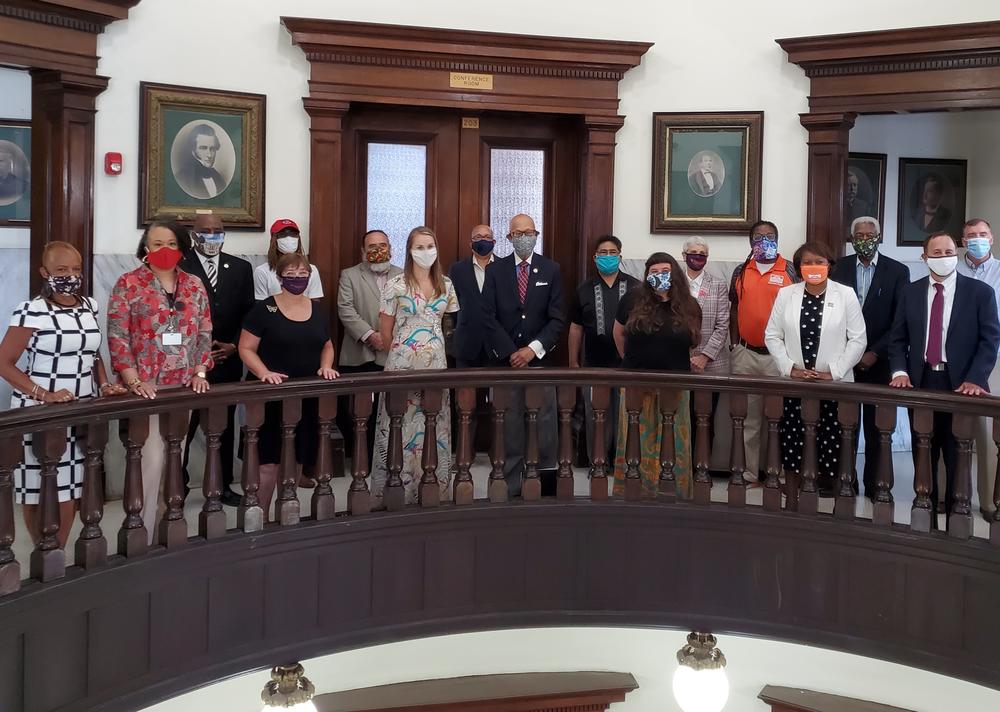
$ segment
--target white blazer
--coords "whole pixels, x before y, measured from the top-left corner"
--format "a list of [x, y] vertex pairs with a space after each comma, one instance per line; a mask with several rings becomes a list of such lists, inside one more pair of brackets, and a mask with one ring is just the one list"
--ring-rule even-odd
[[[863, 356], [867, 342], [865, 323], [858, 299], [853, 289], [829, 279], [825, 296], [817, 358], [815, 368], [819, 371], [829, 371], [835, 381], [854, 381], [853, 369]], [[793, 366], [804, 367], [800, 333], [800, 314], [804, 297], [805, 284], [801, 282], [781, 288], [775, 299], [765, 332], [765, 343], [783, 376], [789, 376]]]

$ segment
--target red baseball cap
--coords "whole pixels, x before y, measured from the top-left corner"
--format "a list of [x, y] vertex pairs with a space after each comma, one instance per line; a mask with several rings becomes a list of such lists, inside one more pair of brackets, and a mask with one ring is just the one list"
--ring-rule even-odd
[[300, 232], [298, 225], [293, 220], [286, 218], [275, 220], [270, 229], [270, 234], [273, 236], [285, 229], [293, 229], [297, 232]]

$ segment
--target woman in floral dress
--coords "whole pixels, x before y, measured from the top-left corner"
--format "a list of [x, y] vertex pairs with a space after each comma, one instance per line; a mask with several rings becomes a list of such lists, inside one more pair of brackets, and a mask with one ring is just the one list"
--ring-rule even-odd
[[[443, 369], [447, 367], [442, 322], [445, 313], [458, 311], [459, 306], [452, 282], [443, 275], [437, 253], [437, 241], [434, 233], [429, 227], [416, 227], [408, 235], [404, 273], [388, 281], [382, 295], [380, 331], [384, 343], [390, 344], [385, 371]], [[406, 408], [402, 423], [403, 460], [401, 476], [407, 503], [416, 503], [423, 471], [421, 465], [425, 424], [420, 392], [414, 391], [406, 394]], [[442, 500], [450, 498], [450, 480], [451, 450], [449, 393], [445, 389], [436, 421], [438, 456], [437, 476]], [[372, 493], [380, 501], [385, 486], [390, 423], [384, 394], [380, 400], [372, 473]]]

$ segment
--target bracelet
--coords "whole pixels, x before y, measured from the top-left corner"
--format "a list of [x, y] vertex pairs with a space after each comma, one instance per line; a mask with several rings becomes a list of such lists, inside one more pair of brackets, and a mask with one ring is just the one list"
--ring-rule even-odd
[[30, 396], [34, 399], [37, 393], [39, 388], [39, 384], [34, 384], [34, 385], [31, 391]]
[[195, 376], [200, 378], [205, 379], [207, 378], [207, 373], [203, 371], [199, 372], [195, 372]]

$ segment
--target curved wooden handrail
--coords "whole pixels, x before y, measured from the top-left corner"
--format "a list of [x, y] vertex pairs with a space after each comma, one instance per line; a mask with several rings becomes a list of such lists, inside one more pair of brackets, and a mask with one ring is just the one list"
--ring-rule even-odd
[[1000, 414], [1000, 396], [973, 397], [923, 389], [896, 389], [865, 384], [838, 382], [809, 382], [783, 378], [747, 376], [723, 376], [674, 372], [591, 368], [569, 369], [561, 368], [491, 369], [478, 368], [413, 371], [346, 375], [331, 381], [316, 378], [290, 380], [279, 386], [250, 382], [216, 385], [206, 394], [197, 396], [182, 387], [162, 388], [153, 401], [130, 396], [86, 400], [64, 405], [46, 405], [0, 412], [0, 437], [37, 430], [71, 426], [94, 420], [110, 420], [161, 413], [178, 409], [200, 409], [233, 404], [352, 394], [359, 391], [381, 392], [464, 387], [524, 386], [597, 385], [612, 387], [662, 388], [756, 394], [779, 394], [785, 397], [808, 398], [938, 410], [975, 416], [992, 416]]

